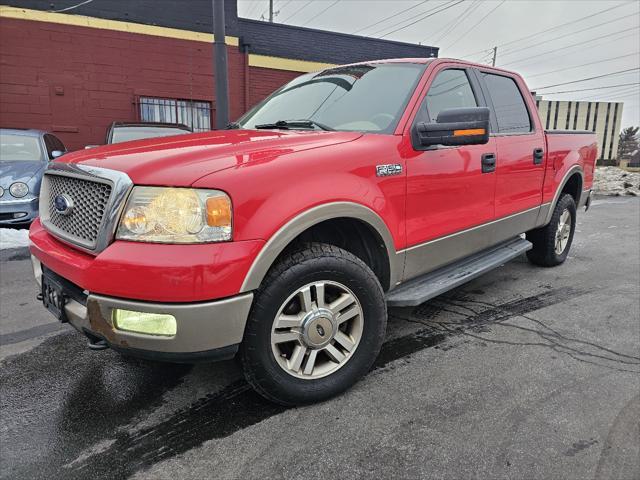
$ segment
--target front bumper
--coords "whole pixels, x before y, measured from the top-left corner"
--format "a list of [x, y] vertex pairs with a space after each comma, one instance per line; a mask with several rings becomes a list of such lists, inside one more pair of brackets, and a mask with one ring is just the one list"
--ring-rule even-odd
[[[235, 353], [242, 339], [253, 296], [252, 292], [215, 301], [191, 303], [155, 303], [109, 297], [85, 292], [85, 301], [80, 298], [69, 298], [64, 308], [69, 323], [77, 330], [93, 340], [102, 339], [113, 349], [123, 351], [132, 355], [159, 360], [178, 362], [187, 362], [219, 360], [232, 357]], [[177, 325], [176, 335], [170, 337], [129, 332], [116, 329], [112, 321], [112, 312], [115, 308], [140, 312], [169, 314], [175, 317]], [[42, 263], [32, 255], [33, 272], [39, 286], [42, 281]]]
[[19, 225], [31, 223], [38, 215], [38, 197], [25, 199], [5, 199], [4, 197], [8, 195], [6, 191], [2, 199], [0, 199], [0, 225]]

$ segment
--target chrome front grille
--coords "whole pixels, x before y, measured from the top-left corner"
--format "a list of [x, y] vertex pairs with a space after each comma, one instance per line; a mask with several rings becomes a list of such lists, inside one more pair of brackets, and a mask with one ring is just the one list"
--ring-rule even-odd
[[97, 254], [106, 248], [113, 240], [120, 214], [133, 184], [125, 173], [104, 168], [56, 162], [52, 162], [44, 175], [41, 188], [39, 212], [42, 225], [53, 235], [62, 241], [92, 254]]
[[[94, 248], [109, 200], [112, 189], [111, 185], [78, 178], [56, 175], [47, 175], [49, 208], [48, 210], [50, 223], [62, 232], [90, 248]], [[60, 195], [65, 195], [73, 201], [73, 209], [68, 215], [59, 214], [55, 207], [55, 198]]]

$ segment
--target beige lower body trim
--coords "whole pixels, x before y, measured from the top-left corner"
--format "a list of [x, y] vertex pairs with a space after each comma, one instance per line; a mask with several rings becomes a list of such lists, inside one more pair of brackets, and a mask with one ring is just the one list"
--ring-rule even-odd
[[403, 251], [406, 255], [405, 268], [403, 282], [495, 245], [534, 228], [538, 226], [539, 218], [545, 218], [549, 204], [540, 206], [469, 229], [436, 239], [426, 243], [412, 247]]
[[[154, 303], [89, 294], [86, 306], [70, 298], [65, 306], [65, 312], [70, 324], [80, 332], [87, 331], [105, 339], [111, 346], [164, 353], [198, 353], [226, 347], [241, 343], [253, 298], [253, 292], [224, 299], [207, 302], [170, 304]], [[177, 331], [175, 336], [167, 337], [127, 332], [115, 329], [112, 322], [112, 312], [116, 308], [139, 312], [168, 314], [176, 317]], [[41, 286], [42, 272], [41, 263], [32, 255], [32, 264], [36, 283]]]

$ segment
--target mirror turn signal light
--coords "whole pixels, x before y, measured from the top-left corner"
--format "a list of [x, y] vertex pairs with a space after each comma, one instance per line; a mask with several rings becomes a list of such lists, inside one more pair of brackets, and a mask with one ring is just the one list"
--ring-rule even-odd
[[480, 135], [484, 135], [485, 133], [485, 129], [479, 128], [481, 129], [470, 129], [458, 130], [454, 130], [453, 135], [456, 136], [465, 136]]

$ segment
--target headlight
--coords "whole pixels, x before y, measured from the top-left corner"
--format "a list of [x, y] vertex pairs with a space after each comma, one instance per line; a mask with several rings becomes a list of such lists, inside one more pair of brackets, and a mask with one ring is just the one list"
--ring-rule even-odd
[[232, 218], [231, 200], [224, 192], [213, 190], [182, 188], [146, 187], [134, 187], [128, 200], [116, 234], [117, 239], [147, 242], [170, 243], [205, 243], [231, 240]]
[[29, 188], [27, 184], [22, 182], [16, 182], [11, 185], [9, 190], [12, 196], [16, 198], [21, 198], [27, 195], [29, 191]]

